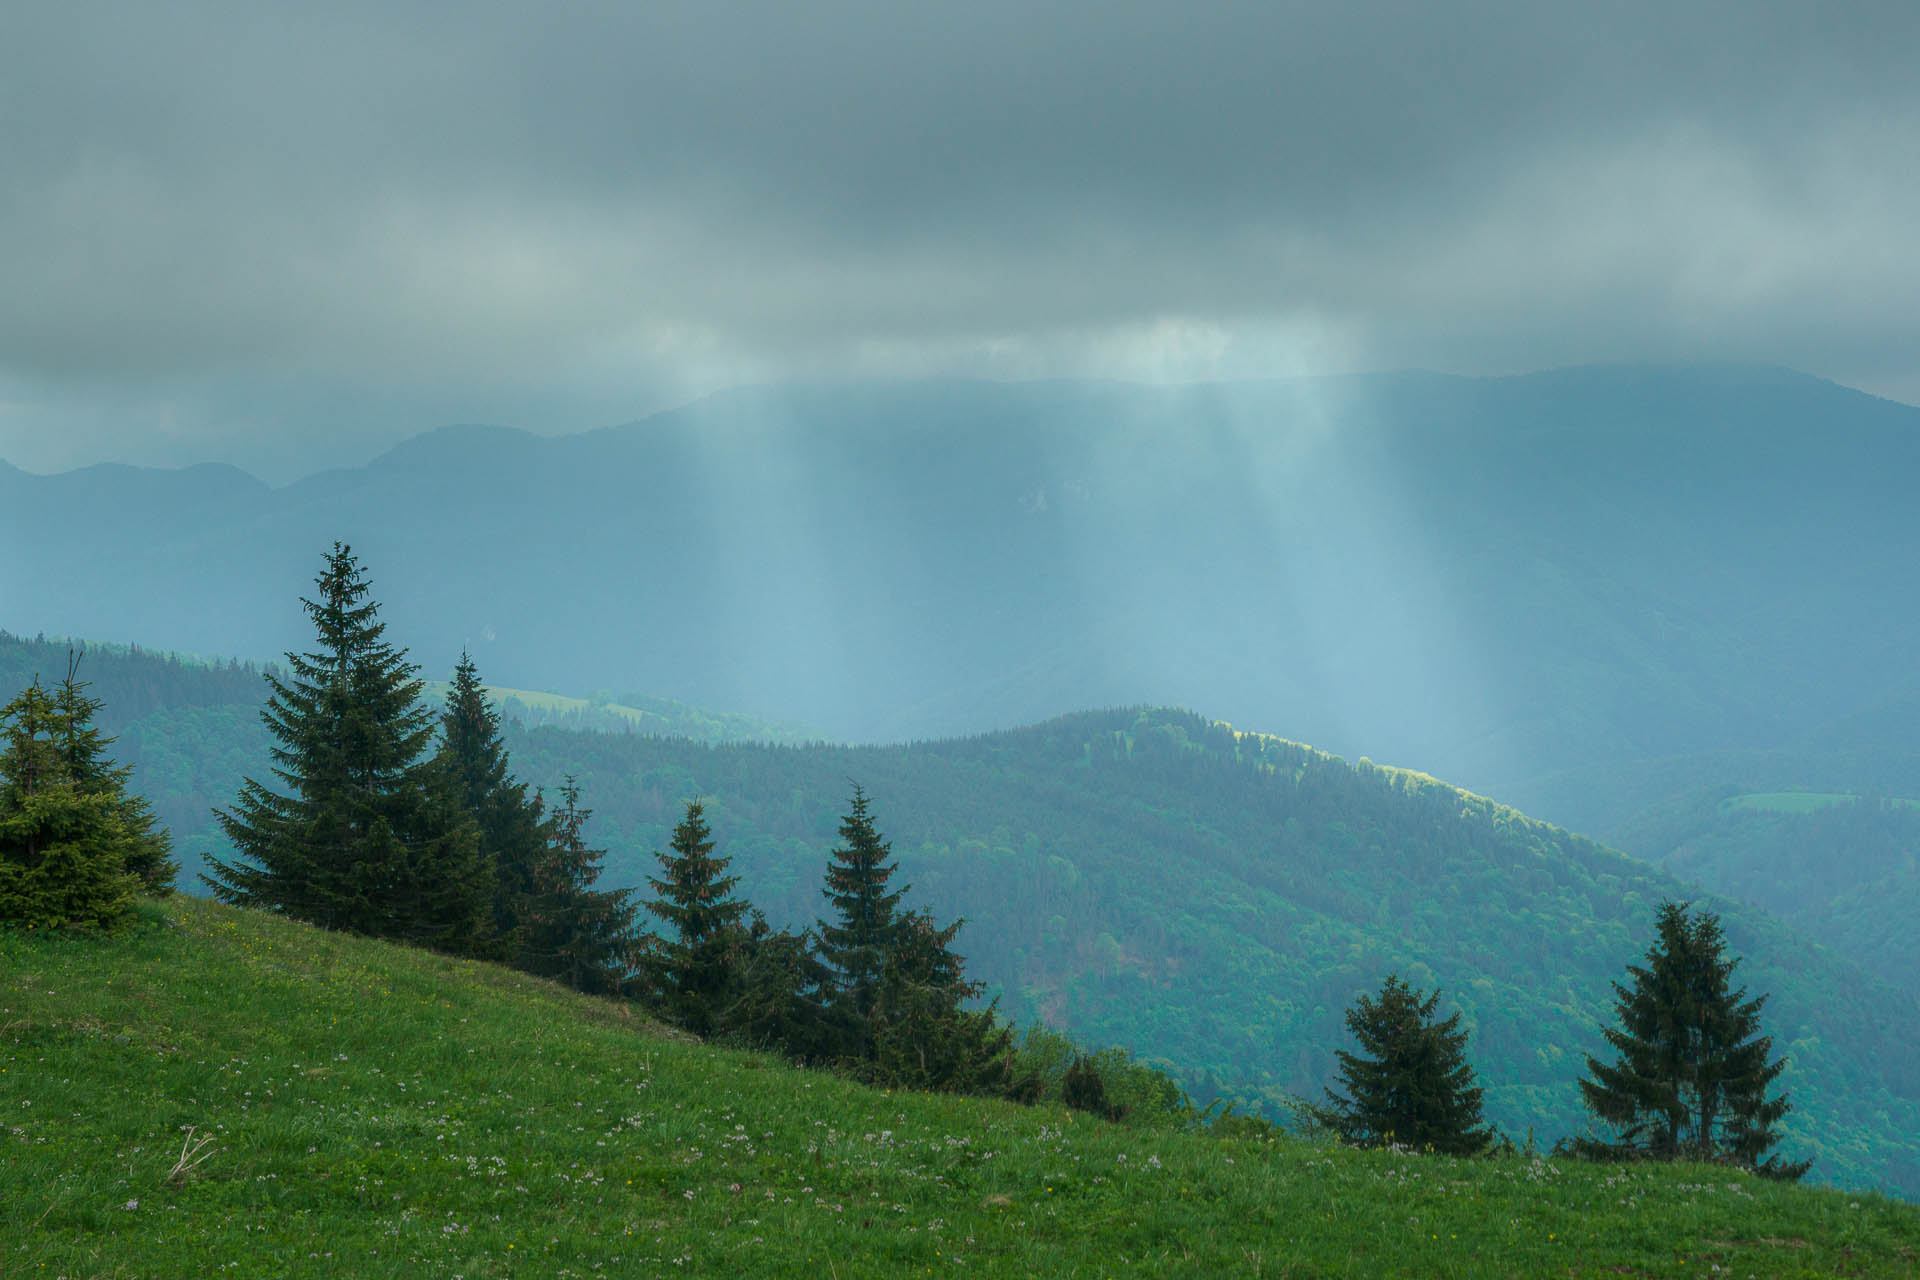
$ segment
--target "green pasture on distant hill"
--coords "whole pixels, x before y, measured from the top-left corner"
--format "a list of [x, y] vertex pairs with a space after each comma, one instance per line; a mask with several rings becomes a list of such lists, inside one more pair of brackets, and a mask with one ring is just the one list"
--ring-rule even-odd
[[0, 931], [0, 1266], [7, 1276], [465, 1276], [1212, 1276], [1913, 1276], [1920, 1208], [1884, 1197], [1763, 1182], [1711, 1166], [1611, 1167], [1520, 1156], [1471, 1161], [1124, 1127], [1049, 1108], [873, 1090], [758, 1055], [695, 1044], [614, 1005], [513, 973], [178, 897], [144, 907], [133, 931], [107, 940]]
[[[1780, 813], [1799, 814], [1811, 813], [1834, 807], [1858, 802], [1862, 797], [1851, 793], [1807, 792], [1787, 791], [1738, 795], [1722, 801], [1722, 810], [1739, 810], [1746, 809]], [[1892, 798], [1886, 803], [1899, 808], [1912, 808], [1920, 806], [1920, 802], [1907, 798]]]

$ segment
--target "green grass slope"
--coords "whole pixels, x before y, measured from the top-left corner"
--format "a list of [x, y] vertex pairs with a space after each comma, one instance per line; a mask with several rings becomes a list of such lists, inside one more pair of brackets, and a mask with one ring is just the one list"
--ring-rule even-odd
[[[821, 912], [820, 879], [853, 778], [867, 785], [918, 905], [968, 920], [958, 946], [1018, 1022], [1040, 1019], [1091, 1044], [1122, 1044], [1170, 1072], [1200, 1101], [1224, 1097], [1277, 1116], [1289, 1092], [1318, 1097], [1348, 1039], [1342, 1012], [1396, 969], [1462, 1012], [1491, 1117], [1520, 1139], [1531, 1129], [1545, 1146], [1586, 1123], [1574, 1082], [1611, 1018], [1611, 983], [1644, 954], [1659, 899], [1699, 895], [1685, 880], [1421, 775], [1349, 763], [1290, 742], [1235, 732], [1187, 712], [1089, 712], [1002, 734], [897, 747], [717, 745], [636, 735], [517, 729], [508, 736], [516, 771], [536, 785], [579, 777], [611, 885], [643, 885], [688, 798], [699, 795], [745, 893], [779, 924], [808, 925]], [[1815, 1159], [1815, 1180], [1920, 1195], [1920, 1000], [1879, 980], [1911, 961], [1905, 930], [1864, 931], [1886, 915], [1860, 907], [1858, 941], [1877, 945], [1887, 967], [1863, 972], [1759, 911], [1718, 900], [1744, 983], [1771, 996], [1763, 1023], [1789, 1061], [1785, 1154]], [[128, 660], [101, 664], [102, 692], [145, 714], [119, 728], [118, 752], [175, 836], [190, 889], [202, 850], [228, 855], [208, 807], [229, 804], [242, 776], [266, 777], [266, 743], [255, 705], [221, 704], [245, 672]]]
[[1131, 1129], [1008, 1104], [880, 1092], [670, 1035], [624, 1009], [507, 972], [181, 898], [146, 907], [134, 931], [105, 941], [0, 931], [0, 1273], [9, 1276], [360, 1276], [955, 1275], [1914, 1276], [1920, 1208], [1879, 1197], [1768, 1184], [1712, 1167], [1609, 1168], [1519, 1157], [1473, 1162]]

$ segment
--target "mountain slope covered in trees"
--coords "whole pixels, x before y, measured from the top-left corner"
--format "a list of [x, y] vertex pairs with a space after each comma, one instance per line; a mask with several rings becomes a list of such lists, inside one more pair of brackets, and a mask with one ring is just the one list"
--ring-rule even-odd
[[[1169, 1068], [1195, 1094], [1280, 1111], [1287, 1092], [1318, 1094], [1344, 1041], [1343, 1010], [1396, 968], [1462, 1011], [1491, 1117], [1515, 1136], [1548, 1142], [1582, 1123], [1573, 1085], [1584, 1054], [1598, 1050], [1613, 981], [1644, 952], [1658, 901], [1694, 892], [1655, 868], [1424, 777], [1342, 760], [1175, 711], [1116, 711], [1076, 715], [1014, 732], [903, 747], [775, 747], [509, 727], [506, 741], [519, 776], [547, 787], [575, 774], [594, 813], [592, 843], [609, 848], [606, 884], [643, 885], [689, 799], [698, 797], [745, 894], [778, 924], [807, 925], [825, 913], [820, 880], [853, 779], [864, 785], [913, 889], [906, 904], [968, 919], [955, 945], [1017, 1019], [1043, 1017], [1092, 1043], [1120, 1043]], [[1816, 1157], [1815, 1178], [1920, 1190], [1920, 1010], [1914, 1001], [1753, 911], [1722, 907], [1740, 982], [1773, 995], [1764, 1022], [1793, 1065], [1782, 1081], [1797, 1109], [1786, 1120], [1787, 1155]], [[229, 803], [240, 776], [263, 767], [257, 705], [194, 706], [154, 712], [123, 730], [122, 745], [161, 815], [182, 814], [181, 860], [210, 846], [206, 806]], [[227, 670], [176, 668], [181, 688]]]

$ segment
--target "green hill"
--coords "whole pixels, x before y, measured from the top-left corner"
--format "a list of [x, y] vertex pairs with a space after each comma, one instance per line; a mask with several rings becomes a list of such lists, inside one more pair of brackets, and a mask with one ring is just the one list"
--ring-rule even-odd
[[[807, 924], [821, 913], [820, 879], [852, 778], [867, 786], [919, 904], [968, 921], [957, 945], [1017, 1020], [1041, 1018], [1093, 1044], [1122, 1044], [1169, 1070], [1200, 1101], [1223, 1098], [1274, 1114], [1288, 1091], [1316, 1097], [1346, 1036], [1341, 1013], [1392, 969], [1444, 992], [1464, 1015], [1492, 1117], [1518, 1138], [1532, 1130], [1545, 1145], [1584, 1123], [1573, 1082], [1610, 1014], [1610, 983], [1644, 953], [1658, 901], [1699, 891], [1654, 867], [1421, 776], [1359, 764], [1173, 711], [1119, 711], [1081, 714], [1006, 734], [897, 747], [714, 745], [633, 735], [519, 729], [508, 736], [517, 771], [538, 784], [578, 775], [612, 884], [640, 885], [688, 797], [704, 796], [715, 834], [750, 896], [778, 923]], [[1815, 1157], [1817, 1180], [1920, 1192], [1920, 1004], [1751, 908], [1719, 902], [1744, 983], [1771, 995], [1764, 1024], [1790, 1059], [1786, 1154]], [[207, 806], [229, 803], [242, 775], [261, 776], [266, 758], [255, 706], [181, 706], [157, 710], [124, 728], [121, 746], [189, 862], [213, 840]]]
[[1043, 1108], [879, 1091], [671, 1035], [616, 1006], [500, 970], [179, 898], [146, 908], [132, 933], [103, 941], [0, 931], [0, 1271], [8, 1275], [479, 1276], [692, 1275], [888, 1277], [912, 1274], [1022, 1275], [1914, 1275], [1920, 1209], [1874, 1196], [1769, 1184], [1713, 1167], [1614, 1168], [1516, 1157], [1473, 1162], [1129, 1128]]

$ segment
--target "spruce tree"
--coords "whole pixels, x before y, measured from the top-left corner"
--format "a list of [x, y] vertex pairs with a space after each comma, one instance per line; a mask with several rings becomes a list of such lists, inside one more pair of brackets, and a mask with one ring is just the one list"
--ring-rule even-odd
[[811, 933], [772, 929], [760, 912], [752, 910], [748, 921], [728, 927], [723, 933], [729, 981], [725, 1003], [717, 1010], [712, 1035], [753, 1048], [777, 1051], [798, 1062], [814, 1064], [833, 1060], [846, 1037], [824, 1000], [833, 987], [833, 975], [817, 955]]
[[116, 739], [105, 737], [92, 722], [103, 701], [87, 695], [88, 683], [78, 680], [79, 655], [70, 651], [66, 675], [52, 696], [57, 720], [56, 736], [63, 765], [76, 786], [85, 793], [106, 796], [117, 810], [125, 831], [124, 866], [139, 880], [143, 891], [159, 897], [171, 893], [179, 865], [171, 856], [171, 833], [157, 825], [157, 819], [144, 795], [126, 791], [133, 767], [111, 763], [105, 751]]
[[702, 1036], [712, 1034], [720, 1008], [728, 999], [732, 964], [739, 940], [729, 936], [745, 917], [750, 905], [731, 896], [739, 877], [724, 875], [730, 859], [714, 855], [715, 845], [700, 802], [689, 801], [683, 820], [675, 827], [669, 852], [657, 854], [662, 875], [648, 879], [657, 896], [646, 908], [673, 931], [659, 941], [653, 979], [665, 1012], [680, 1025]]
[[1645, 966], [1629, 966], [1630, 984], [1613, 983], [1618, 1026], [1603, 1033], [1618, 1056], [1612, 1065], [1587, 1057], [1588, 1078], [1579, 1081], [1585, 1102], [1596, 1119], [1615, 1130], [1612, 1141], [1585, 1135], [1572, 1143], [1573, 1154], [1601, 1160], [1647, 1159], [1688, 1160], [1736, 1165], [1773, 1179], [1796, 1180], [1811, 1167], [1811, 1161], [1790, 1162], [1766, 1154], [1779, 1140], [1775, 1127], [1790, 1108], [1785, 1096], [1769, 1099], [1766, 1093], [1786, 1066], [1786, 1059], [1769, 1060], [1772, 1038], [1760, 1034], [1759, 1015], [1767, 997], [1746, 998], [1746, 989], [1730, 990], [1732, 972], [1739, 962], [1724, 955], [1724, 940], [1717, 915], [1669, 901], [1661, 905]]
[[80, 784], [68, 764], [64, 740], [65, 719], [60, 702], [36, 680], [0, 710], [0, 922], [34, 928], [112, 927], [126, 921], [140, 880], [127, 870], [127, 861], [141, 849], [139, 835], [128, 827], [126, 800], [111, 789]]
[[821, 957], [836, 977], [831, 1003], [852, 1028], [854, 1057], [868, 1057], [871, 1047], [871, 1022], [888, 962], [898, 942], [901, 927], [894, 917], [905, 888], [889, 893], [886, 888], [897, 866], [888, 861], [892, 851], [876, 830], [864, 791], [856, 784], [849, 811], [840, 824], [841, 844], [831, 851], [824, 894], [835, 910], [836, 923], [818, 922]]
[[440, 718], [441, 742], [437, 759], [452, 786], [458, 803], [477, 826], [481, 856], [491, 865], [494, 884], [491, 931], [493, 954], [520, 968], [529, 967], [521, 952], [536, 889], [537, 868], [546, 860], [551, 833], [540, 795], [528, 796], [527, 787], [513, 776], [500, 731], [499, 713], [488, 696], [470, 656], [463, 651]]
[[595, 994], [619, 994], [627, 988], [639, 954], [634, 925], [639, 907], [630, 901], [633, 889], [595, 890], [605, 851], [587, 847], [583, 828], [592, 811], [579, 807], [580, 790], [570, 775], [559, 789], [562, 803], [553, 813], [545, 856], [535, 868], [520, 952], [526, 970], [559, 980], [580, 991]]
[[834, 977], [829, 1003], [856, 1069], [873, 1081], [914, 1088], [977, 1092], [1003, 1088], [1011, 1063], [1011, 1031], [1001, 1026], [993, 1009], [969, 1011], [960, 1007], [983, 989], [964, 977], [964, 960], [951, 947], [962, 922], [940, 927], [928, 912], [900, 910], [905, 890], [887, 891], [897, 865], [889, 861], [891, 850], [875, 828], [864, 791], [855, 785], [849, 812], [840, 825], [842, 844], [832, 851], [824, 893], [835, 909], [837, 923], [820, 922], [821, 955]]
[[1337, 1050], [1338, 1078], [1346, 1097], [1327, 1090], [1328, 1108], [1321, 1113], [1349, 1143], [1367, 1146], [1391, 1144], [1454, 1155], [1476, 1155], [1489, 1147], [1493, 1133], [1482, 1123], [1482, 1092], [1465, 1057], [1466, 1032], [1459, 1030], [1460, 1014], [1434, 1021], [1440, 992], [1424, 993], [1390, 973], [1376, 998], [1362, 995], [1346, 1015], [1346, 1024], [1366, 1056]]
[[1011, 1084], [1013, 1072], [1012, 1029], [1000, 1023], [996, 1002], [984, 1009], [968, 1010], [961, 1006], [982, 994], [985, 985], [965, 979], [964, 960], [951, 946], [964, 921], [940, 927], [928, 911], [912, 911], [898, 917], [898, 927], [868, 1022], [870, 1075], [876, 1081], [915, 1089], [1002, 1095]]
[[271, 693], [261, 717], [274, 741], [270, 756], [285, 793], [247, 777], [233, 811], [215, 814], [243, 859], [229, 864], [213, 858], [208, 884], [223, 901], [274, 911], [326, 927], [458, 952], [486, 951], [494, 886], [473, 822], [463, 814], [450, 777], [428, 753], [434, 717], [419, 701], [422, 685], [403, 651], [387, 642], [367, 577], [348, 547], [336, 541], [316, 582], [317, 598], [301, 601], [316, 630], [317, 646], [306, 654], [288, 652], [289, 678], [266, 677]]

